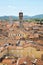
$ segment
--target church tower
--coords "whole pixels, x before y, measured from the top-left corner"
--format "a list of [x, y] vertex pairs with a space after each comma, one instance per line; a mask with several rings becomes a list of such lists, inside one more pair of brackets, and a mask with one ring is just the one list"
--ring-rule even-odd
[[19, 20], [20, 24], [19, 22], [20, 28], [23, 28], [23, 12], [19, 12]]

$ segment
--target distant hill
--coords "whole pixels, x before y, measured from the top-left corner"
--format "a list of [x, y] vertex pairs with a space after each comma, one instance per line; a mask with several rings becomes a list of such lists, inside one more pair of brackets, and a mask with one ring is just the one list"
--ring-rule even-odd
[[[26, 20], [31, 19], [32, 17], [32, 19], [36, 18], [43, 19], [43, 14], [39, 14], [39, 15], [32, 16], [24, 15], [24, 17], [22, 17]], [[0, 16], [0, 19], [3, 20], [9, 20], [9, 16]], [[13, 21], [14, 20], [18, 20], [20, 18], [17, 16], [12, 16]]]
[[26, 20], [32, 18], [30, 16], [24, 15], [23, 19], [25, 19]]
[[[1, 16], [0, 19], [3, 20], [9, 20], [9, 16]], [[11, 16], [13, 21], [14, 19], [17, 20], [18, 20], [18, 17], [16, 16]]]
[[32, 16], [32, 18], [38, 18], [43, 19], [43, 14], [39, 14], [39, 15]]

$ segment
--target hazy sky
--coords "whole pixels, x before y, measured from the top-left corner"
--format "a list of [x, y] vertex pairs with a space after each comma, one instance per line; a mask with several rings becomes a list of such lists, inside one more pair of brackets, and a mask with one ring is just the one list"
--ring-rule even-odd
[[23, 11], [24, 15], [28, 15], [31, 16], [39, 14], [43, 14], [43, 0], [0, 0], [0, 16], [11, 15], [16, 15], [17, 16], [20, 11]]

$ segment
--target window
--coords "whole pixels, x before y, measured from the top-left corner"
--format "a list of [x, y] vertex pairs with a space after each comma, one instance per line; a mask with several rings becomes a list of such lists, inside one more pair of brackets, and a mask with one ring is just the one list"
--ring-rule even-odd
[[37, 48], [37, 51], [40, 51], [40, 48]]

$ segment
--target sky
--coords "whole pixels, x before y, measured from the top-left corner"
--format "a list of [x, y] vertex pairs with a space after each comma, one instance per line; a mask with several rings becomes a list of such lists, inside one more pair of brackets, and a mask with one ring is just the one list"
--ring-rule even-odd
[[32, 16], [40, 14], [43, 14], [43, 0], [0, 0], [0, 16], [13, 16], [11, 15], [16, 16], [18, 16], [18, 14], [21, 10], [24, 14], [25, 15]]

